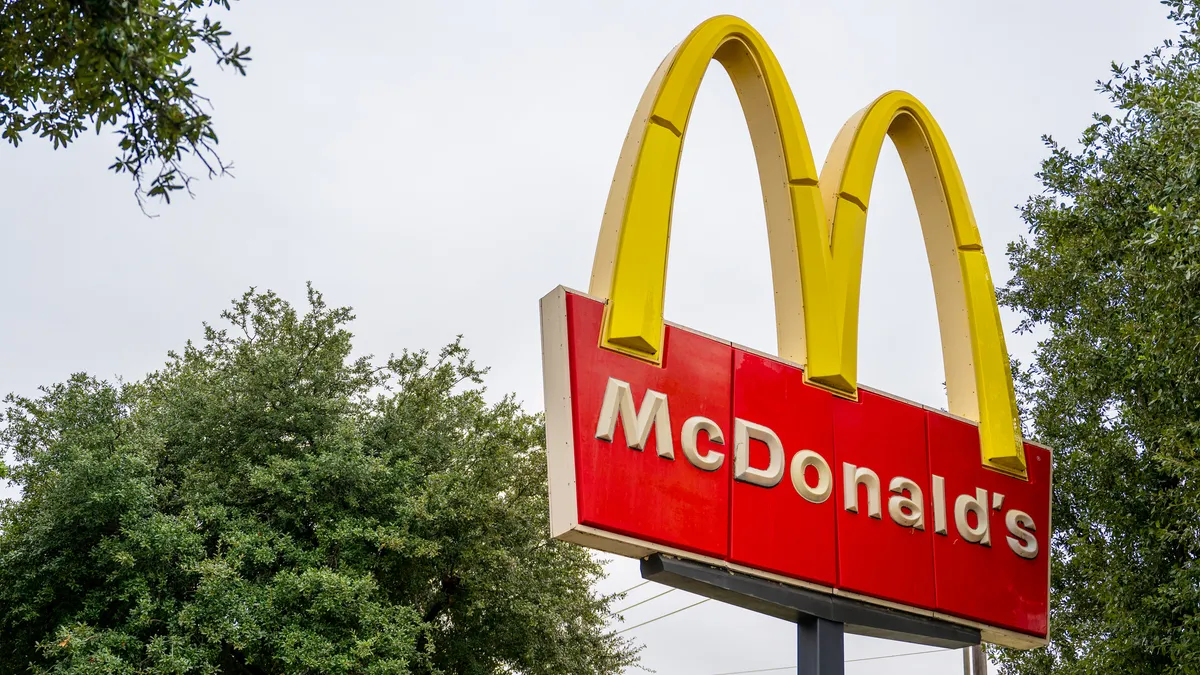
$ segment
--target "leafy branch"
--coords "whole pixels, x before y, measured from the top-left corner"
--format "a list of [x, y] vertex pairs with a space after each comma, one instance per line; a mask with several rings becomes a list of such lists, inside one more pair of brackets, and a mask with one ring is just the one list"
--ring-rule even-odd
[[67, 146], [90, 127], [97, 132], [111, 126], [118, 137], [118, 153], [109, 169], [130, 175], [135, 184], [134, 196], [144, 211], [148, 198], [170, 202], [172, 195], [183, 190], [192, 195], [193, 174], [187, 167], [187, 158], [194, 158], [209, 178], [225, 175], [233, 168], [217, 152], [218, 138], [212, 124], [211, 102], [197, 92], [197, 83], [187, 60], [202, 46], [214, 56], [218, 65], [245, 76], [251, 48], [230, 40], [230, 31], [208, 14], [215, 9], [230, 10], [230, 0], [0, 0], [0, 137], [16, 147], [29, 135], [49, 140], [55, 149]]

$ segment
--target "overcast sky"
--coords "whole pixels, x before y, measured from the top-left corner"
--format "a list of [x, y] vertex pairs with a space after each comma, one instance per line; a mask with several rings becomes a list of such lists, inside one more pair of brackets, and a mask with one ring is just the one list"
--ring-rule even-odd
[[[791, 82], [819, 164], [844, 119], [885, 91], [904, 88], [922, 99], [941, 123], [962, 169], [997, 284], [1009, 278], [1004, 246], [1025, 231], [1014, 207], [1036, 192], [1042, 133], [1072, 142], [1104, 102], [1093, 90], [1112, 60], [1130, 62], [1173, 33], [1163, 8], [1152, 0], [886, 1], [511, 2], [507, 3], [256, 0], [237, 3], [225, 22], [254, 52], [248, 78], [197, 65], [204, 93], [212, 98], [223, 157], [234, 162], [236, 178], [196, 184], [198, 196], [142, 216], [126, 179], [106, 172], [116, 146], [112, 135], [86, 136], [65, 152], [32, 139], [19, 149], [0, 147], [0, 284], [5, 300], [0, 337], [0, 390], [27, 394], [78, 371], [133, 380], [149, 372], [250, 286], [273, 289], [300, 305], [308, 279], [334, 304], [354, 306], [358, 350], [382, 356], [406, 348], [436, 349], [461, 332], [480, 363], [491, 366], [490, 392], [515, 392], [532, 410], [542, 408], [537, 300], [558, 284], [586, 290], [598, 226], [621, 142], [643, 88], [664, 55], [702, 19], [731, 12], [750, 20], [771, 44]], [[774, 351], [774, 318], [765, 227], [752, 149], [735, 94], [722, 69], [711, 69], [691, 119], [677, 193], [666, 307], [667, 319], [764, 350]], [[861, 381], [925, 404], [944, 405], [943, 376], [933, 294], [916, 216], [899, 161], [889, 145], [883, 153], [871, 202], [861, 306]], [[794, 626], [712, 602], [629, 632], [645, 644], [644, 663], [662, 675], [702, 675], [794, 665]], [[847, 664], [847, 673], [960, 673], [961, 656], [953, 652]], [[918, 646], [850, 637], [847, 659], [928, 650]], [[695, 601], [680, 591], [629, 612], [626, 627]], [[614, 592], [638, 584], [637, 561], [616, 560], [600, 590]], [[1010, 335], [1018, 320], [1005, 311], [1010, 352], [1026, 361], [1033, 339]], [[636, 590], [629, 603], [662, 591], [652, 584]]]

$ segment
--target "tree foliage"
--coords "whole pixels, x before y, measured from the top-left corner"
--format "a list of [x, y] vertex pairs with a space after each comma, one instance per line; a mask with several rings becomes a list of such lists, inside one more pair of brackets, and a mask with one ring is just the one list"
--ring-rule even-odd
[[1126, 674], [1200, 673], [1200, 350], [1200, 14], [1195, 0], [1172, 0], [1166, 3], [1182, 34], [1130, 66], [1113, 65], [1111, 79], [1098, 84], [1114, 110], [1096, 115], [1075, 150], [1045, 139], [1051, 152], [1039, 172], [1046, 192], [1030, 199], [1022, 211], [1031, 236], [1009, 247], [1015, 277], [1002, 295], [1003, 302], [1025, 313], [1024, 330], [1044, 326], [1050, 336], [1040, 344], [1022, 387], [1036, 435], [1056, 448], [1054, 510], [1051, 644], [1048, 650], [1001, 654], [1005, 673]]
[[228, 170], [216, 152], [218, 140], [187, 58], [198, 49], [210, 51], [218, 63], [244, 75], [250, 47], [229, 43], [230, 32], [207, 13], [214, 8], [230, 9], [230, 0], [0, 0], [0, 136], [16, 147], [28, 133], [49, 140], [56, 149], [67, 145], [90, 127], [98, 132], [112, 126], [118, 137], [118, 154], [110, 169], [132, 176], [140, 204], [145, 196], [169, 201], [172, 193], [189, 188], [192, 177], [183, 166], [185, 156], [195, 157], [211, 177]]
[[274, 294], [248, 293], [223, 314], [229, 328], [205, 327], [204, 340], [170, 356], [164, 368], [139, 382], [111, 384], [82, 374], [43, 389], [39, 398], [11, 396], [0, 441], [9, 453], [8, 476], [23, 489], [23, 500], [5, 502], [0, 514], [0, 672], [66, 675], [105, 674], [534, 674], [615, 673], [634, 661], [635, 650], [605, 627], [613, 598], [596, 597], [589, 588], [602, 570], [585, 550], [549, 539], [543, 425], [509, 398], [489, 405], [479, 384], [482, 373], [457, 341], [434, 356], [409, 351], [377, 365], [369, 358], [351, 359], [350, 311], [328, 307], [310, 288], [308, 312], [300, 314]]

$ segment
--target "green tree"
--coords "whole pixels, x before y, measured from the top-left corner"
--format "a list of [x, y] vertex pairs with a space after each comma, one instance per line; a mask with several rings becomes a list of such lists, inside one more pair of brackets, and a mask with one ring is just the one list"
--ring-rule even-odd
[[0, 135], [16, 147], [28, 133], [50, 140], [56, 149], [67, 145], [89, 128], [113, 127], [117, 134], [119, 152], [110, 169], [132, 176], [139, 205], [146, 196], [169, 201], [173, 192], [189, 189], [193, 177], [183, 167], [184, 156], [194, 156], [210, 177], [226, 173], [229, 168], [216, 153], [218, 139], [187, 60], [198, 48], [212, 53], [218, 64], [244, 75], [250, 47], [229, 43], [230, 32], [207, 13], [214, 8], [230, 9], [230, 0], [0, 0]]
[[1050, 152], [1039, 173], [1046, 192], [1029, 200], [1022, 211], [1031, 236], [1009, 247], [1015, 276], [1002, 295], [1004, 303], [1025, 313], [1022, 329], [1044, 328], [1048, 333], [1023, 377], [1023, 399], [1036, 436], [1056, 448], [1054, 505], [1051, 643], [1048, 650], [1000, 653], [1004, 672], [1021, 674], [1200, 673], [1200, 342], [1200, 16], [1195, 0], [1165, 1], [1182, 34], [1128, 67], [1114, 64], [1111, 79], [1097, 84], [1113, 107], [1087, 127], [1076, 150], [1046, 139]]
[[540, 416], [526, 414], [510, 397], [489, 405], [479, 384], [482, 373], [457, 341], [436, 355], [410, 351], [381, 363], [351, 358], [350, 311], [328, 307], [310, 288], [308, 312], [301, 314], [272, 293], [248, 293], [222, 315], [231, 325], [222, 330], [206, 325], [204, 340], [171, 354], [163, 369], [138, 382], [111, 384], [82, 374], [43, 389], [39, 398], [10, 396], [1, 441], [9, 454], [8, 477], [22, 488], [23, 497], [0, 508], [0, 672], [58, 674], [363, 674], [406, 673], [457, 675], [615, 673], [635, 661], [635, 648], [605, 628], [612, 600], [589, 590], [602, 569], [586, 550], [549, 539], [543, 425]]

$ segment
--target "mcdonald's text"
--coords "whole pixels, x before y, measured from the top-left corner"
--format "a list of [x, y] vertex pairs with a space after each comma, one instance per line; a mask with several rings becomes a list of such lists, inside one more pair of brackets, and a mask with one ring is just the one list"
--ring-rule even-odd
[[[733, 421], [733, 480], [769, 489], [780, 485], [788, 471], [795, 492], [811, 504], [822, 504], [832, 496], [834, 476], [828, 461], [819, 453], [805, 448], [787, 454], [779, 435], [768, 427], [735, 417]], [[640, 407], [635, 403], [630, 383], [609, 377], [605, 390], [594, 437], [612, 443], [620, 422], [626, 449], [637, 451], [653, 449], [658, 457], [672, 461], [676, 459], [668, 396], [647, 388]], [[883, 519], [881, 477], [872, 469], [842, 462], [841, 504], [845, 511], [877, 519]], [[702, 416], [687, 417], [680, 428], [678, 445], [687, 461], [697, 469], [710, 472], [719, 470], [727, 457], [716, 447], [700, 452], [701, 433], [705, 435], [710, 445], [724, 446], [726, 437], [718, 422]], [[966, 542], [991, 547], [988, 490], [976, 487], [972, 493], [958, 495], [954, 500], [953, 519], [958, 534]], [[899, 526], [925, 530], [924, 490], [908, 477], [896, 476], [888, 482], [887, 508], [890, 519]], [[1030, 559], [1037, 558], [1038, 546], [1033, 519], [1024, 511], [1009, 508], [1004, 517], [1008, 545], [1015, 555]], [[933, 533], [948, 536], [945, 477], [930, 474]], [[751, 446], [757, 441], [767, 450], [765, 467], [751, 461]], [[992, 494], [991, 509], [1001, 511], [1006, 496], [998, 492]], [[866, 503], [860, 510], [860, 495]], [[791, 457], [785, 468], [785, 456]]]

